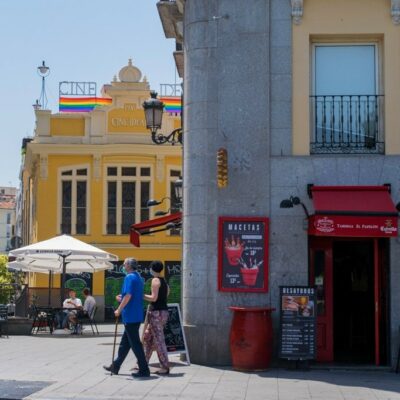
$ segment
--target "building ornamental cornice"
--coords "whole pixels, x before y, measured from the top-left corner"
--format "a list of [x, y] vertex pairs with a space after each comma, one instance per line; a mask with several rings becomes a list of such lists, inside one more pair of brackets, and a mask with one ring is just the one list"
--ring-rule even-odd
[[[299, 25], [302, 21], [303, 14], [304, 8], [304, 0], [291, 0], [291, 6], [292, 12], [291, 10], [292, 19], [294, 24]], [[400, 25], [400, 0], [391, 0], [391, 16], [393, 24], [398, 25]]]
[[137, 144], [108, 144], [107, 146], [103, 146], [87, 144], [46, 144], [30, 143], [27, 152], [27, 157], [34, 155], [48, 156], [56, 154], [68, 155], [72, 154], [79, 155], [95, 154], [96, 156], [109, 155], [121, 155], [125, 154], [134, 155], [154, 157], [163, 156], [177, 156], [181, 156], [182, 150], [180, 146], [160, 146]]

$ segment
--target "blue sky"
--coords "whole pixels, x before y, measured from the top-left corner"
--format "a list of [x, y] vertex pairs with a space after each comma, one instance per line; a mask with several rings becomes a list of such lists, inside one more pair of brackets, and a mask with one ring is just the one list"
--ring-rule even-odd
[[156, 6], [158, 0], [0, 0], [0, 138], [1, 142], [0, 171], [0, 186], [18, 186], [21, 161], [20, 149], [23, 137], [33, 136], [35, 119], [32, 104], [40, 97], [41, 87], [41, 79], [36, 72], [43, 59], [50, 68], [50, 74], [46, 80], [46, 89], [48, 100], [48, 107], [54, 112], [58, 112], [58, 85], [60, 81], [92, 81], [97, 82], [98, 95], [103, 84], [111, 82], [115, 74], [132, 58], [134, 64], [146, 75], [152, 89], [159, 90], [160, 83], [172, 83], [179, 82], [172, 54], [175, 46], [174, 40], [165, 38]]

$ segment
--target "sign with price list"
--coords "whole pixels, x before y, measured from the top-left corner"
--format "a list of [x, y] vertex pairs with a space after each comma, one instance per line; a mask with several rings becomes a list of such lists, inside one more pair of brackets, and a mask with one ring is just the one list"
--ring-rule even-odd
[[280, 321], [279, 344], [279, 357], [291, 360], [303, 360], [316, 358], [316, 312], [315, 307], [316, 293], [314, 287], [298, 286], [280, 286]]
[[262, 217], [219, 217], [218, 254], [218, 287], [220, 291], [249, 292], [266, 292], [268, 288], [268, 218]]

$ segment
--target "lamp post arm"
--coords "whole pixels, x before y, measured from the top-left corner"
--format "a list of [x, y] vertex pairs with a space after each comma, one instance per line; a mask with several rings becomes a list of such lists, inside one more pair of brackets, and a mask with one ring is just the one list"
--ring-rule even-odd
[[169, 143], [172, 145], [174, 145], [178, 143], [183, 144], [183, 133], [182, 128], [178, 128], [173, 130], [170, 134], [166, 135], [166, 136], [162, 134], [158, 134], [154, 131], [152, 131], [151, 135], [152, 141], [156, 144], [160, 144]]

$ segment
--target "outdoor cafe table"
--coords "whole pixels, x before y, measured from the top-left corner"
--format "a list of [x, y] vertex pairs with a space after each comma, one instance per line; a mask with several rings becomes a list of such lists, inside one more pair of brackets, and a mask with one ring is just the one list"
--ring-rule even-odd
[[44, 307], [38, 306], [34, 308], [34, 317], [32, 325], [32, 332], [33, 334], [36, 327], [37, 329], [36, 333], [38, 333], [40, 327], [49, 327], [50, 333], [52, 334], [54, 330], [54, 327], [56, 323], [56, 315], [62, 311], [66, 311], [68, 312], [73, 310], [77, 310], [78, 308], [53, 307], [48, 307], [50, 306]]

